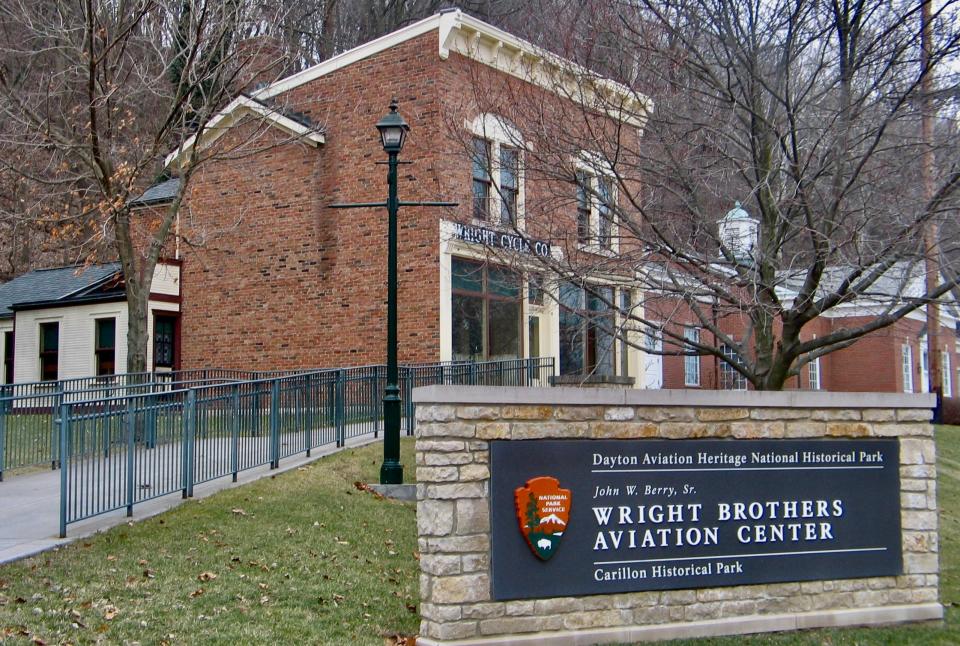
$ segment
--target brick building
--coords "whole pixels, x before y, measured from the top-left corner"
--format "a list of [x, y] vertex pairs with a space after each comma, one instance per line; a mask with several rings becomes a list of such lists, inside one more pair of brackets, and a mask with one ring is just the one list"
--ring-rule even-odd
[[[196, 167], [182, 213], [182, 367], [208, 366], [273, 369], [382, 363], [385, 355], [386, 214], [382, 207], [341, 211], [327, 208], [335, 202], [381, 202], [386, 194], [384, 155], [375, 126], [394, 95], [411, 130], [401, 157], [399, 188], [401, 201], [459, 201], [459, 208], [401, 208], [399, 227], [399, 341], [401, 362], [548, 356], [560, 357], [564, 372], [590, 372], [599, 364], [608, 375], [637, 375], [641, 352], [616, 341], [585, 318], [563, 314], [553, 300], [543, 296], [535, 257], [565, 254], [565, 243], [539, 226], [536, 216], [557, 188], [524, 164], [529, 148], [524, 132], [537, 125], [485, 107], [498, 102], [477, 94], [480, 86], [504, 93], [532, 93], [552, 104], [589, 103], [591, 90], [563, 91], [562, 69], [569, 64], [459, 11], [445, 11], [237, 99], [216, 118], [207, 136], [170, 155], [173, 170], [194, 146], [217, 152], [218, 159]], [[602, 216], [611, 209], [593, 194], [610, 186], [582, 151], [570, 150], [570, 160], [592, 193], [580, 197], [581, 226], [593, 230], [602, 254], [611, 255], [615, 224]], [[607, 304], [594, 303], [583, 289], [567, 290], [566, 298], [586, 310], [603, 308], [608, 319], [620, 316], [610, 303], [632, 301], [630, 280], [606, 276], [602, 287], [610, 292]], [[598, 80], [605, 94], [619, 93], [619, 124], [638, 139], [646, 100], [609, 81]], [[565, 226], [576, 248], [576, 209]]]
[[[191, 148], [216, 152], [219, 158], [196, 167], [179, 224], [182, 242], [181, 366], [268, 369], [382, 364], [385, 354], [386, 213], [382, 208], [339, 211], [328, 207], [337, 202], [382, 202], [386, 194], [384, 155], [375, 126], [394, 96], [411, 131], [401, 156], [400, 200], [458, 202], [457, 209], [402, 207], [399, 225], [399, 350], [401, 363], [555, 356], [560, 375], [592, 374], [645, 387], [743, 388], [743, 380], [716, 358], [664, 356], [641, 351], [645, 341], [634, 330], [625, 341], [608, 332], [624, 323], [623, 313], [645, 301], [634, 279], [604, 265], [627, 240], [620, 239], [610, 205], [618, 196], [594, 150], [572, 147], [557, 165], [573, 167], [566, 177], [551, 176], [526, 160], [537, 153], [530, 134], [571, 106], [623, 137], [641, 138], [648, 101], [621, 85], [589, 75], [590, 85], [568, 78], [571, 64], [459, 11], [445, 11], [238, 98], [217, 117], [205, 136], [170, 155], [168, 163], [175, 173]], [[920, 390], [921, 319], [914, 316], [815, 363], [802, 374], [794, 387], [840, 390]], [[546, 277], [538, 258], [568, 258], [577, 253], [598, 259], [592, 290]], [[536, 117], [512, 109], [520, 94], [541, 109]], [[832, 320], [827, 317], [808, 326], [808, 334], [827, 334]], [[951, 330], [948, 362], [956, 368]], [[665, 320], [665, 324], [684, 326], [682, 318]], [[598, 107], [616, 105], [615, 115]]]

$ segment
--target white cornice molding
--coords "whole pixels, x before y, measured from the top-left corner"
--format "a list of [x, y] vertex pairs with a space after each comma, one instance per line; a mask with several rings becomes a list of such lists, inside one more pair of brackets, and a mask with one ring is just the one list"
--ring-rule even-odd
[[[324, 133], [304, 125], [261, 102], [246, 95], [240, 95], [211, 119], [204, 129], [200, 143], [201, 147], [207, 147], [217, 140], [246, 115], [254, 115], [263, 119], [265, 123], [278, 128], [297, 139], [317, 147], [325, 143]], [[184, 154], [189, 152], [197, 143], [197, 136], [193, 135], [165, 158], [165, 168], [176, 162]]]

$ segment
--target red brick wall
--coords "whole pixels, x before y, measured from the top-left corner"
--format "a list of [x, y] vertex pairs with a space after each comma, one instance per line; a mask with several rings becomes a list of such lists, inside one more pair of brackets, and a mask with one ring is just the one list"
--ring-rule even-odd
[[[333, 210], [326, 207], [329, 203], [382, 201], [386, 196], [385, 167], [374, 163], [385, 159], [374, 124], [386, 112], [391, 95], [396, 94], [413, 132], [401, 158], [417, 161], [415, 166], [401, 166], [401, 199], [437, 199], [430, 143], [435, 130], [428, 118], [437, 111], [435, 94], [436, 34], [428, 35], [319, 79], [279, 97], [288, 107], [304, 113], [324, 127], [326, 143], [318, 149], [286, 141], [277, 130], [268, 130], [257, 142], [280, 145], [236, 159], [212, 161], [197, 173], [188, 204], [192, 215], [184, 234], [194, 240], [211, 235], [204, 246], [184, 252], [183, 365], [187, 368], [209, 366], [262, 369], [382, 363], [385, 359], [386, 273], [386, 209]], [[438, 310], [437, 215], [407, 207], [400, 213], [399, 297], [400, 361], [427, 361], [439, 359]], [[224, 150], [248, 135], [252, 127], [235, 128], [219, 143]]]

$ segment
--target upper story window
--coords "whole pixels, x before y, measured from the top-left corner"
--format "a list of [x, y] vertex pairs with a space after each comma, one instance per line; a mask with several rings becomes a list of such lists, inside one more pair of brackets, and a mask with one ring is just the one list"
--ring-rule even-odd
[[473, 135], [472, 144], [472, 173], [473, 219], [514, 227], [521, 227], [524, 211], [522, 156], [523, 140], [518, 131], [502, 118], [494, 115], [486, 114], [477, 117], [470, 126]]
[[606, 163], [598, 160], [592, 155], [586, 155], [577, 161], [578, 167], [575, 174], [576, 192], [576, 218], [577, 240], [579, 244], [591, 251], [614, 252], [618, 251], [616, 223], [616, 215], [617, 193], [613, 173]]
[[472, 180], [473, 186], [473, 218], [480, 220], [490, 220], [490, 201], [492, 181], [489, 171], [490, 167], [490, 151], [491, 145], [489, 141], [474, 137], [473, 144]]

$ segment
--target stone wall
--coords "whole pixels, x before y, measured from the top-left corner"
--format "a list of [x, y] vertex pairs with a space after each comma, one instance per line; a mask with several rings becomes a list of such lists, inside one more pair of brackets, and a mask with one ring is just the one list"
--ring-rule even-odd
[[[421, 644], [457, 644], [511, 643], [540, 644], [585, 644], [934, 619], [943, 617], [938, 598], [938, 534], [935, 451], [930, 418], [933, 396], [807, 392], [698, 392], [555, 388], [549, 389], [434, 387], [414, 390], [417, 414], [418, 527], [421, 571]], [[702, 438], [762, 439], [899, 437], [903, 574], [899, 576], [507, 601], [492, 600], [490, 566], [489, 442], [493, 440], [637, 438], [675, 439]]]

